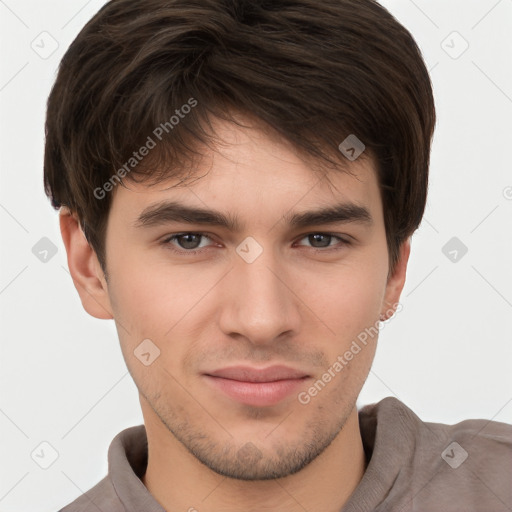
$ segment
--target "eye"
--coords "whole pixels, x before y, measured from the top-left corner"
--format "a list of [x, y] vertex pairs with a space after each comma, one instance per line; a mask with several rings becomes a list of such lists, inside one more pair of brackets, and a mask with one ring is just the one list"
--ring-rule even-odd
[[[171, 250], [179, 254], [188, 254], [193, 255], [202, 252], [209, 247], [208, 243], [200, 243], [214, 240], [206, 233], [188, 232], [171, 234], [163, 240], [162, 244]], [[351, 242], [339, 236], [329, 233], [309, 233], [298, 240], [303, 240], [307, 239], [311, 245], [308, 246], [316, 252], [327, 252], [339, 250], [351, 244]], [[338, 243], [333, 245], [333, 241]]]
[[[188, 232], [182, 233], [174, 234], [164, 239], [162, 243], [170, 246], [171, 250], [181, 253], [186, 252], [192, 253], [201, 252], [197, 250], [203, 248], [206, 246], [201, 246], [199, 242], [203, 239], [207, 239], [211, 240], [211, 238], [203, 233], [198, 233]], [[176, 244], [174, 244], [175, 241], [182, 250], [173, 248], [172, 246], [176, 247]]]
[[[326, 252], [325, 249], [339, 250], [340, 249], [347, 245], [351, 245], [349, 241], [343, 238], [333, 234], [329, 233], [312, 233], [304, 236], [301, 240], [307, 239], [313, 249], [318, 249], [322, 252]], [[331, 241], [337, 241], [342, 242], [331, 246]]]

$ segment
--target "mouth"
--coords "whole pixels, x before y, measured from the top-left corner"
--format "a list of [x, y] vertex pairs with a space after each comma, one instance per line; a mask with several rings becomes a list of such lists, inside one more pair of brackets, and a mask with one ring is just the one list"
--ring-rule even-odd
[[292, 393], [305, 385], [303, 383], [311, 377], [304, 372], [284, 366], [275, 366], [264, 369], [237, 366], [214, 371], [204, 374], [207, 383], [217, 391], [240, 403], [260, 407], [276, 405]]

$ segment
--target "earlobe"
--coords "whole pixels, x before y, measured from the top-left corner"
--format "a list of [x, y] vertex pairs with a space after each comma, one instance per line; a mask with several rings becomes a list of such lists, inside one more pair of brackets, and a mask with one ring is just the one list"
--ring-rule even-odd
[[408, 260], [410, 255], [410, 245], [411, 239], [409, 238], [403, 242], [400, 248], [400, 256], [393, 273], [388, 278], [383, 306], [381, 313], [380, 320], [385, 321], [393, 315], [398, 303], [405, 283]]
[[96, 254], [87, 241], [76, 216], [63, 206], [59, 214], [60, 228], [67, 255], [68, 267], [75, 286], [79, 294], [83, 307], [91, 316], [101, 319], [114, 319], [108, 293], [108, 288]]

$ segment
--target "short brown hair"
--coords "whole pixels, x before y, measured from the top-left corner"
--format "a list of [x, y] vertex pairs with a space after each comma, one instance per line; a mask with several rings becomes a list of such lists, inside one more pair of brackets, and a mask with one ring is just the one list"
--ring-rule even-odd
[[[111, 190], [116, 178], [139, 177], [150, 182], [185, 175], [184, 157], [196, 154], [199, 144], [213, 140], [214, 134], [206, 129], [210, 115], [232, 120], [228, 112], [243, 112], [264, 123], [304, 154], [340, 167], [344, 158], [337, 146], [352, 133], [366, 145], [365, 156], [372, 155], [376, 163], [392, 273], [399, 256], [400, 245], [419, 227], [426, 204], [431, 141], [436, 117], [430, 77], [413, 37], [384, 7], [371, 0], [111, 0], [84, 27], [64, 55], [47, 106], [44, 170], [45, 190], [55, 208], [66, 206], [77, 214], [85, 234], [106, 272], [105, 230], [113, 194], [99, 198], [98, 190]], [[163, 142], [140, 165], [126, 166], [134, 151], [151, 138], [159, 126]], [[193, 103], [194, 108], [180, 109]]]

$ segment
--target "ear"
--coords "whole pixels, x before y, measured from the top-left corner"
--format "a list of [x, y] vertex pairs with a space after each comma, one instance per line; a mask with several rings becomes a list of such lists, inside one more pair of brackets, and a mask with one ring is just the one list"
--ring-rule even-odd
[[405, 283], [407, 266], [410, 253], [410, 237], [400, 245], [399, 257], [393, 273], [388, 278], [381, 314], [381, 321], [384, 321], [391, 317], [396, 309], [402, 291]]
[[89, 244], [75, 215], [71, 213], [68, 209], [63, 207], [59, 214], [60, 228], [67, 255], [68, 266], [74, 284], [79, 294], [83, 307], [91, 316], [101, 319], [113, 319], [112, 309], [109, 298], [107, 283], [95, 252]]

